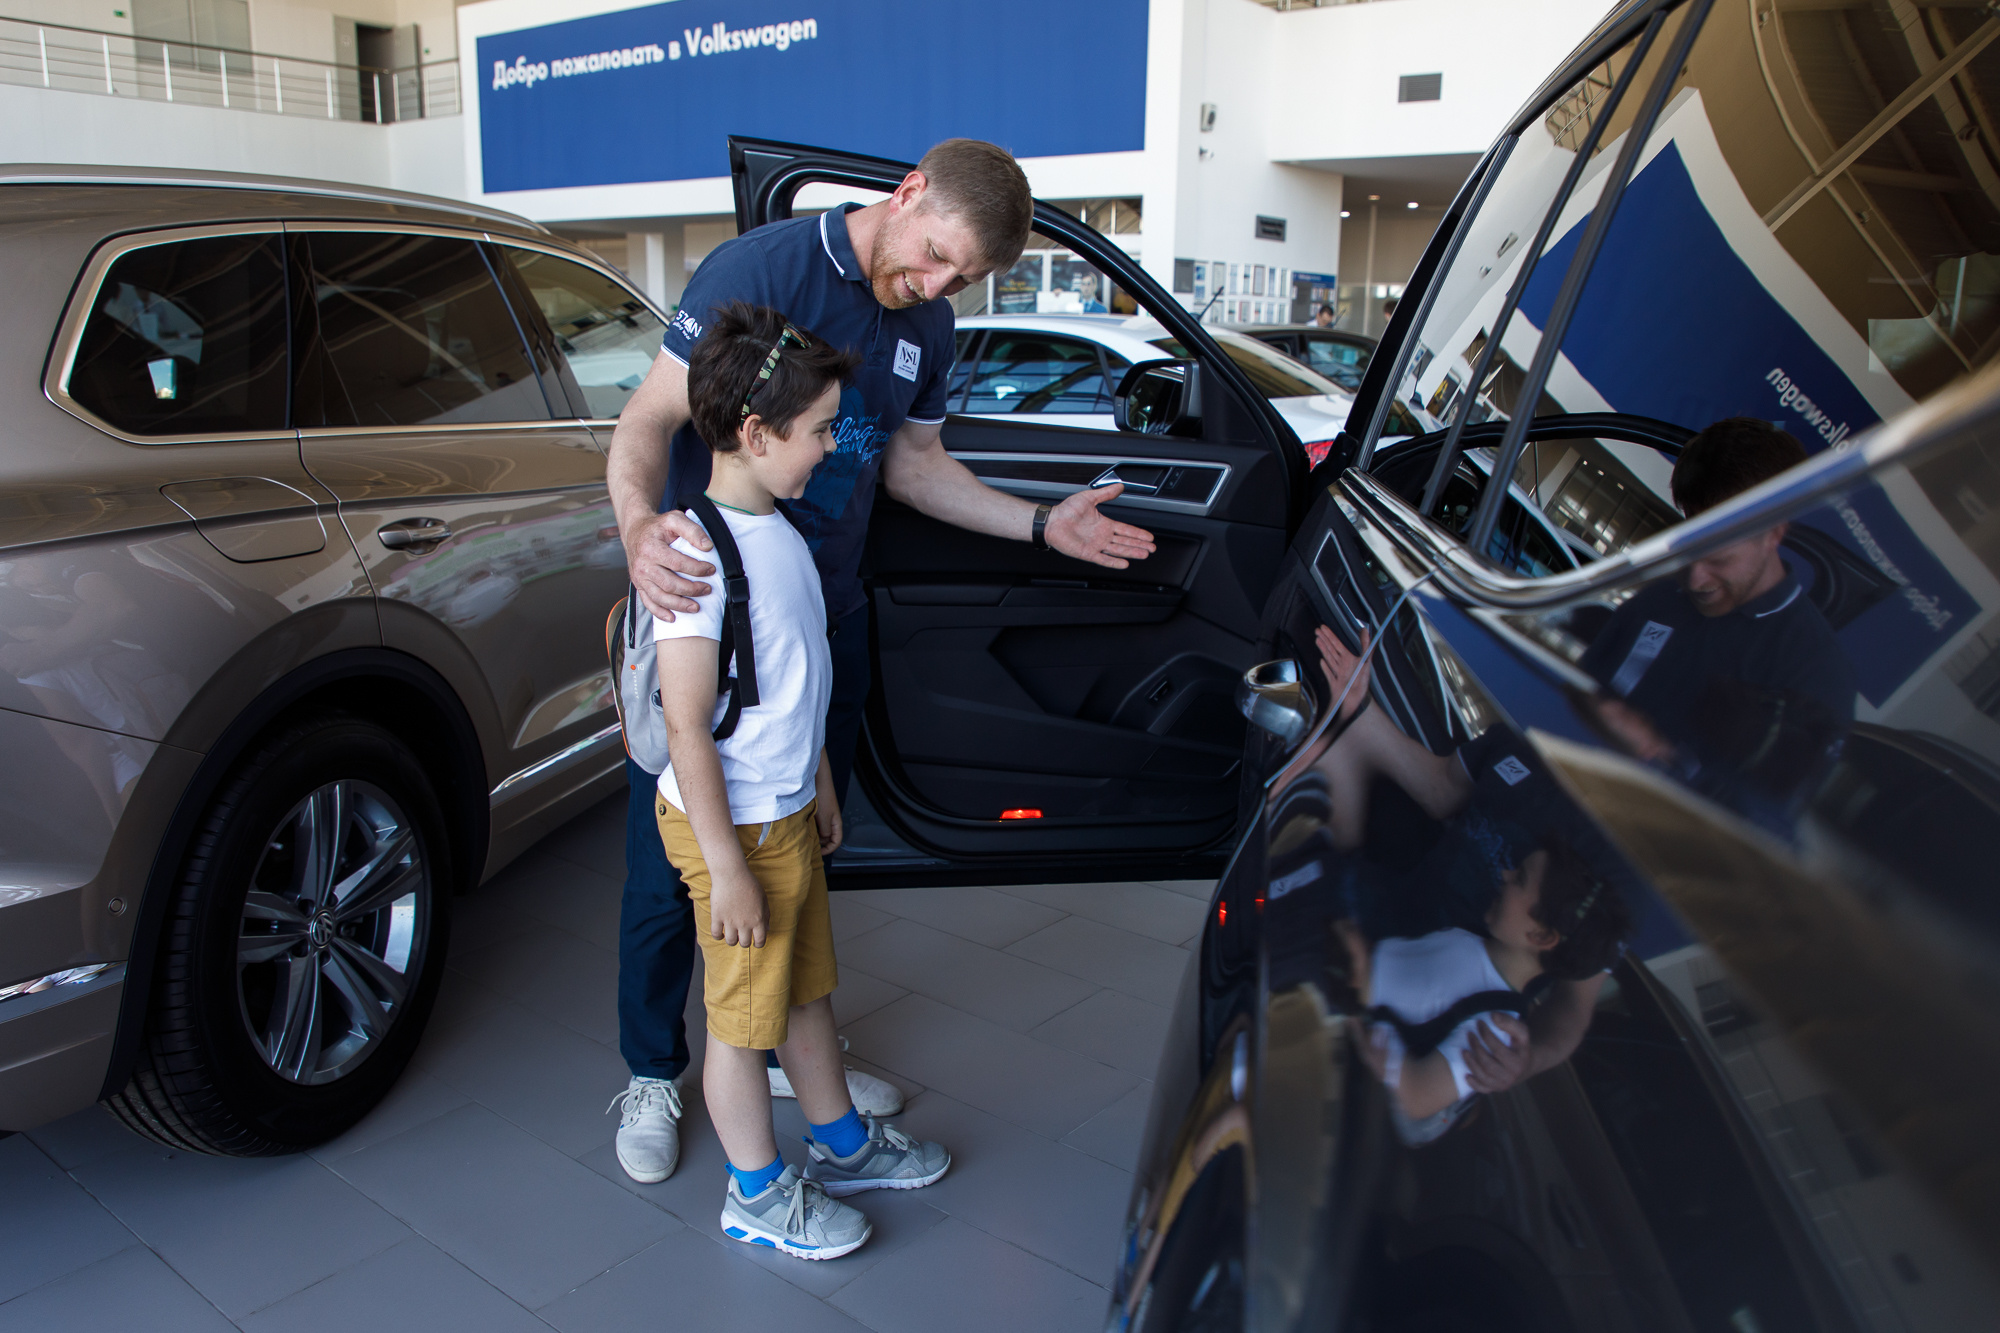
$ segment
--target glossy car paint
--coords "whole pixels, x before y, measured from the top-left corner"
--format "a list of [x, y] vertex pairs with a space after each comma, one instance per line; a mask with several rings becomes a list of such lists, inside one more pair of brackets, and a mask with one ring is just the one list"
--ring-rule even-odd
[[[2000, 1115], [2000, 934], [1989, 862], [2000, 833], [2000, 740], [1987, 681], [2000, 565], [1990, 528], [2000, 373], [1976, 348], [1926, 386], [1918, 359], [1874, 371], [1884, 423], [1693, 519], [1549, 577], [1529, 577], [1482, 559], [1369, 470], [1390, 395], [1448, 427], [1489, 338], [1463, 340], [1482, 284], [1489, 321], [1526, 231], [1482, 205], [1508, 154], [1496, 151], [1467, 185], [1410, 285], [1291, 552], [1263, 625], [1272, 658], [1265, 706], [1297, 710], [1302, 735], [1251, 734], [1243, 838], [1217, 889], [1166, 1040], [1108, 1320], [1113, 1329], [1973, 1329], [2000, 1321], [2000, 1232], [1986, 1187]], [[1511, 131], [1577, 147], [1602, 102], [1622, 66], [1604, 59], [1658, 19], [1633, 103], [1662, 67], [1704, 98], [1725, 153], [1696, 166], [1714, 212], [1724, 160], [1756, 203], [1733, 238], [1761, 284], [1859, 380], [1898, 331], [1853, 315], [1872, 292], [1851, 256], [1936, 214], [1927, 195], [1912, 212], [1893, 190], [1943, 191], [1950, 177], [1841, 176], [1765, 250], [1748, 224], [1782, 215], [1789, 189], [1858, 127], [1825, 120], [1827, 92], [1866, 58], [1887, 82], [1965, 111], [1986, 82], [1952, 84], [1934, 52], [1966, 49], [1969, 29], [1876, 27], [1859, 16], [1713, 8], [1696, 44], [1665, 61], [1694, 5], [1621, 5]], [[1371, 1005], [1387, 930], [1370, 933], [1368, 913], [1433, 907], [1500, 870], [1467, 829], [1509, 823], [1562, 837], [1633, 920], [1568, 1052], [1538, 1075], [1454, 1103], [1442, 1125], [1414, 1120], [1371, 1049], [1394, 1029]], [[1731, 696], [1728, 676], [1667, 677], [1703, 728], [1660, 746], [1660, 725], [1590, 666], [1589, 647], [1634, 596], [1659, 596], [1699, 557], [1783, 525], [1786, 563], [1860, 682], [1851, 724], [1796, 696]], [[1681, 392], [1693, 377], [1644, 338], [1686, 327], [1689, 369], [1710, 349], [1680, 309], [1646, 310], [1622, 287], [1624, 325], [1573, 323], [1536, 418], [1586, 437], [1605, 408], [1666, 418], [1641, 391]], [[1623, 198], [1596, 275], [1633, 273], [1619, 246], [1659, 208], [1674, 160], [1649, 155]], [[1324, 625], [1354, 654], [1375, 643], [1364, 713], [1339, 712], [1313, 636]], [[1461, 774], [1460, 805], [1425, 808], [1431, 790], [1362, 763], [1385, 720], [1414, 769]], [[1672, 422], [1689, 432], [1734, 409], [1811, 431], [1818, 419], [1747, 393]], [[1649, 272], [1695, 293], [1679, 227], [1654, 233]], [[1655, 131], [1698, 150], [1697, 98], [1677, 86]], [[1720, 286], [1708, 303], [1715, 345], [1761, 315]], [[1844, 30], [1852, 64], [1801, 65], [1798, 54]], [[1606, 348], [1636, 368], [1609, 403], [1576, 396], [1614, 382]], [[1920, 36], [1934, 59], [1898, 70]], [[1962, 154], [1975, 136], [1920, 140]], [[1663, 482], [1678, 443], [1664, 439], [1656, 474]], [[1845, 206], [1864, 185], [1881, 212]], [[1578, 207], [1552, 237], [1582, 229]]]
[[[526, 222], [300, 183], [147, 175], [153, 184], [64, 180], [59, 170], [29, 170], [0, 178], [0, 249], [13, 276], [0, 353], [17, 370], [0, 389], [9, 445], [0, 451], [0, 776], [0, 969], [8, 984], [91, 962], [120, 964], [89, 984], [0, 1001], [0, 1128], [24, 1129], [122, 1087], [121, 1059], [141, 1026], [161, 884], [174, 873], [189, 818], [248, 740], [282, 710], [317, 700], [370, 711], [424, 750], [471, 875], [491, 874], [547, 828], [621, 780], [599, 642], [603, 614], [625, 587], [603, 483], [605, 424], [569, 419], [394, 435], [358, 431], [241, 435], [140, 442], [95, 422], [62, 393], [63, 352], [101, 271], [121, 248], [177, 235], [342, 226], [496, 237], [600, 267]], [[390, 553], [375, 530], [419, 510], [449, 519], [453, 536], [425, 554]]]

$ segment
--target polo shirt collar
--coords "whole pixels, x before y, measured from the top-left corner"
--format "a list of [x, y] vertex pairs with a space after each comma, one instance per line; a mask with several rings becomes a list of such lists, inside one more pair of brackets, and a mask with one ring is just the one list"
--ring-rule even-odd
[[818, 225], [823, 249], [842, 278], [851, 282], [866, 282], [853, 248], [846, 223], [847, 214], [860, 205], [849, 202], [821, 214]]
[[1784, 578], [1764, 594], [1745, 603], [1737, 609], [1737, 613], [1753, 620], [1760, 620], [1774, 615], [1790, 606], [1804, 594], [1796, 578], [1788, 569]]

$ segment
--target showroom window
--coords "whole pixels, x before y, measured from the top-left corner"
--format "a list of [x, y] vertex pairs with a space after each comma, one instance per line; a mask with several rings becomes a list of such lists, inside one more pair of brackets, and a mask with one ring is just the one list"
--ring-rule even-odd
[[551, 416], [532, 360], [483, 255], [473, 241], [433, 236], [360, 232], [317, 232], [308, 238], [324, 382], [320, 412], [303, 409], [300, 424], [334, 426], [402, 426], [547, 420]]
[[286, 426], [286, 294], [279, 236], [268, 234], [203, 237], [142, 247], [122, 254], [107, 270], [79, 340], [66, 388], [72, 400], [118, 430], [141, 436], [283, 431]]
[[1051, 335], [995, 333], [990, 336], [971, 379], [965, 411], [971, 413], [1082, 414], [1110, 412], [1110, 397], [1096, 345]]
[[502, 252], [522, 279], [553, 332], [559, 352], [582, 395], [588, 417], [600, 420], [616, 418], [643, 380], [661, 346], [663, 324], [640, 299], [612, 279], [574, 261], [537, 251], [503, 246]]

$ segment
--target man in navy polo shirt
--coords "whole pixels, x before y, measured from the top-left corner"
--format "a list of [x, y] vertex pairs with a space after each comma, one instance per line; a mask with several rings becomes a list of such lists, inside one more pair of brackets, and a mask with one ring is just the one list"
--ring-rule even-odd
[[[870, 681], [867, 604], [858, 573], [878, 471], [892, 496], [936, 519], [1119, 569], [1154, 552], [1150, 533], [1103, 516], [1098, 507], [1121, 492], [1118, 486], [1075, 494], [1058, 505], [1036, 505], [988, 487], [944, 451], [940, 439], [955, 348], [952, 296], [1019, 258], [1031, 229], [1033, 204], [1025, 176], [1005, 149], [958, 138], [935, 146], [886, 201], [766, 225], [717, 247], [694, 274], [649, 375], [622, 412], [609, 453], [609, 485], [634, 587], [657, 617], [691, 610], [715, 567], [670, 549], [678, 537], [705, 551], [711, 542], [687, 515], [662, 505], [706, 485], [709, 452], [688, 426], [687, 362], [716, 309], [736, 300], [771, 307], [826, 340], [863, 357], [833, 429], [839, 448], [814, 471], [803, 497], [784, 506], [815, 554], [832, 631], [833, 683], [825, 740], [836, 788], [844, 797]], [[689, 1061], [683, 1018], [695, 945], [687, 894], [664, 856], [652, 807], [656, 777], [629, 763], [628, 871], [621, 916], [619, 1007], [620, 1046], [631, 1073], [616, 1145], [621, 1166], [642, 1183], [665, 1179], [678, 1159], [679, 1077]], [[901, 1110], [901, 1094], [883, 1081], [849, 1070], [855, 1107], [878, 1116]], [[789, 1097], [791, 1086], [773, 1062], [772, 1091]]]

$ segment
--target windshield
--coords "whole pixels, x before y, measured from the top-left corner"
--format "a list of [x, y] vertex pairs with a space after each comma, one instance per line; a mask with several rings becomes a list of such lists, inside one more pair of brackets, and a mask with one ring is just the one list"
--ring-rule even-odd
[[[1211, 333], [1229, 357], [1250, 379], [1255, 387], [1268, 398], [1294, 397], [1326, 394], [1347, 395], [1339, 385], [1288, 356], [1255, 340], [1225, 331], [1211, 329]], [[1152, 345], [1177, 358], [1186, 358], [1191, 355], [1176, 338], [1163, 337], [1150, 340]]]

